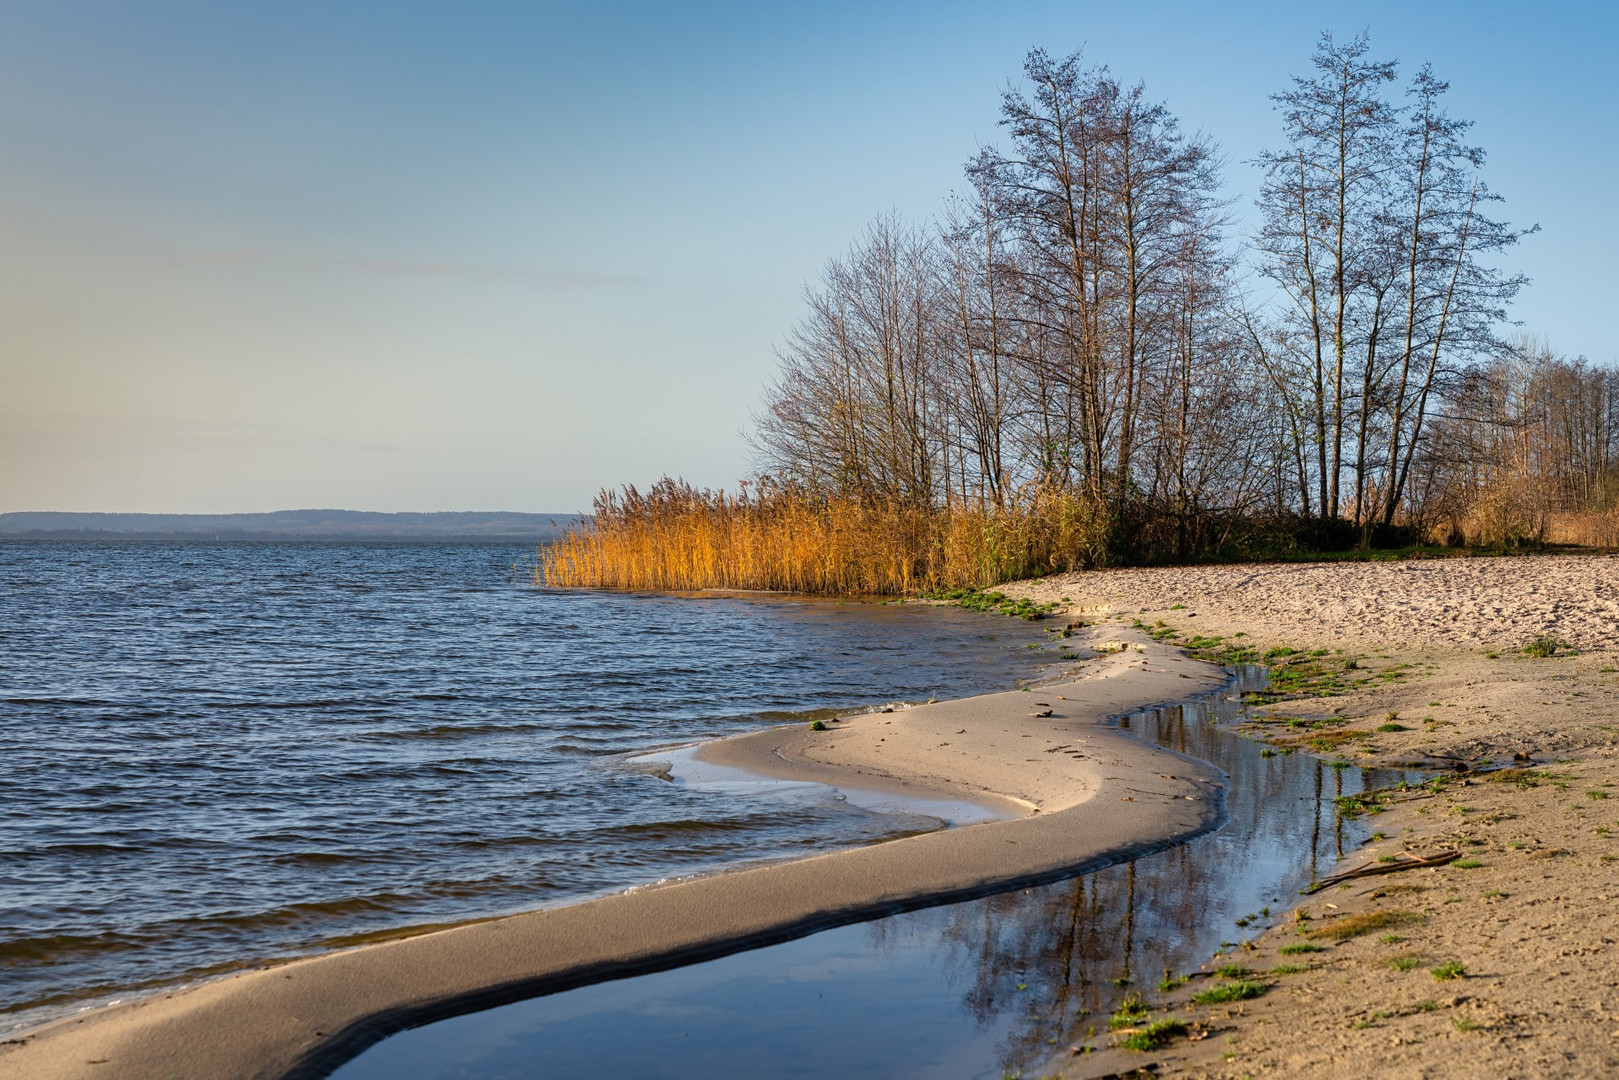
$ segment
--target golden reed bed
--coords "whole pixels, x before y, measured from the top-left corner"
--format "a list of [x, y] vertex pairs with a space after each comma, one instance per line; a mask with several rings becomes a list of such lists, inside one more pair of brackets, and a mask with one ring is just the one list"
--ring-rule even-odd
[[977, 588], [1046, 573], [1094, 566], [1103, 555], [1104, 520], [1095, 503], [1071, 491], [1039, 491], [1011, 506], [957, 502], [942, 508], [832, 496], [815, 496], [785, 487], [732, 495], [665, 479], [644, 493], [627, 487], [622, 494], [603, 493], [596, 502], [594, 521], [543, 547], [535, 574], [540, 585], [674, 591], [705, 589], [772, 590], [812, 594], [899, 595], [953, 588]]

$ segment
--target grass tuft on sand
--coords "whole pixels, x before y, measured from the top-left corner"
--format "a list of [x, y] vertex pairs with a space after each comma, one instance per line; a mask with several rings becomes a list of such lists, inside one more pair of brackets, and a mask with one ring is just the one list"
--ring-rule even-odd
[[1419, 913], [1401, 910], [1369, 912], [1342, 917], [1313, 928], [1306, 932], [1306, 936], [1315, 939], [1342, 941], [1377, 931], [1420, 923], [1424, 919]]

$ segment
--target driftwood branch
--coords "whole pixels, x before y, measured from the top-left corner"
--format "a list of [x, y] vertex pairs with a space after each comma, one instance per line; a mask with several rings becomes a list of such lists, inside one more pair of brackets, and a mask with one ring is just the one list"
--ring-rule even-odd
[[1429, 857], [1413, 856], [1390, 863], [1375, 863], [1334, 874], [1315, 882], [1303, 891], [1307, 895], [1340, 883], [1355, 879], [1426, 867], [1438, 867], [1459, 859], [1462, 852], [1451, 850]]

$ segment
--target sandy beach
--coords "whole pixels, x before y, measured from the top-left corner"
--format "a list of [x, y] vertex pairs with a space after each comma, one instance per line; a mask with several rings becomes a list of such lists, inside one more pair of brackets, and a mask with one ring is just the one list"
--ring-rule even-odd
[[[1374, 671], [1393, 671], [1335, 696], [1283, 700], [1258, 710], [1262, 717], [1330, 722], [1330, 748], [1309, 745], [1322, 729], [1258, 722], [1248, 733], [1287, 749], [1368, 764], [1422, 760], [1445, 765], [1451, 779], [1439, 790], [1398, 795], [1370, 819], [1382, 837], [1346, 859], [1342, 869], [1389, 866], [1391, 860], [1458, 852], [1451, 865], [1361, 878], [1308, 896], [1176, 991], [1143, 990], [1155, 1017], [1185, 1020], [1199, 1037], [1151, 1053], [1109, 1048], [1120, 1039], [1105, 1036], [1061, 1054], [1046, 1071], [1071, 1078], [1106, 1076], [1151, 1066], [1165, 1076], [1575, 1077], [1619, 1074], [1619, 717], [1619, 559], [1596, 556], [1122, 570], [1052, 578], [1008, 588], [1010, 594], [1061, 601], [1091, 617], [1157, 625], [1274, 648], [1328, 649], [1334, 660], [1359, 656]], [[1230, 981], [1210, 974], [1223, 964], [1244, 968], [1266, 988], [1259, 997], [1217, 1005], [1194, 1005], [1191, 996]], [[1527, 641], [1548, 634], [1572, 647], [1544, 659], [1523, 654]]]
[[697, 961], [863, 919], [1059, 878], [1161, 849], [1216, 825], [1220, 804], [1217, 772], [1107, 728], [1103, 721], [1153, 704], [1190, 698], [1224, 684], [1223, 672], [1137, 633], [1098, 637], [1099, 654], [1073, 682], [844, 719], [819, 732], [802, 725], [745, 736], [703, 748], [708, 759], [764, 774], [930, 798], [970, 799], [1016, 816], [797, 861], [631, 891], [588, 902], [492, 920], [259, 969], [114, 1006], [34, 1030], [0, 1047], [0, 1077], [34, 1080], [93, 1076], [164, 1080], [177, 1074], [221, 1078], [315, 1076], [376, 1040], [404, 1027], [541, 993]]

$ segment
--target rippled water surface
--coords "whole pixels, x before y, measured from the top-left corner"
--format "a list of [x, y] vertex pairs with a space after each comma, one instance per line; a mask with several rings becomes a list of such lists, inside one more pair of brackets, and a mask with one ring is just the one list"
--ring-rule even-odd
[[34, 1022], [79, 1000], [397, 927], [511, 911], [749, 859], [777, 858], [936, 826], [936, 821], [859, 810], [819, 789], [771, 790], [749, 798], [730, 788], [665, 782], [625, 761], [636, 753], [837, 710], [1006, 688], [1034, 672], [1039, 625], [957, 611], [765, 598], [663, 597], [544, 592], [515, 570], [528, 549], [489, 546], [0, 542], [0, 1006], [10, 1027]]

